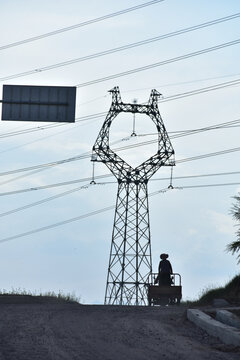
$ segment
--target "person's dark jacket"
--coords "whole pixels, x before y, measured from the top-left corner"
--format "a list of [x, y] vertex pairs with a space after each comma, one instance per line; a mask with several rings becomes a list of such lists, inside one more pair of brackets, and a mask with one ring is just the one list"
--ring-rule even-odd
[[166, 259], [164, 259], [160, 261], [158, 270], [159, 274], [161, 273], [165, 273], [172, 274], [173, 270], [172, 272], [172, 267], [170, 262]]
[[154, 282], [156, 285], [157, 281], [159, 285], [165, 285], [170, 286], [172, 281], [171, 278], [171, 274], [173, 273], [171, 264], [168, 260], [164, 259], [160, 261], [158, 271], [158, 275]]

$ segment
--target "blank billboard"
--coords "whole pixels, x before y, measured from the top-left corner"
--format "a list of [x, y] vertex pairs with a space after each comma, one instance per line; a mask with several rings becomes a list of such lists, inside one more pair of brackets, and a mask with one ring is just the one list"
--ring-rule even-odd
[[46, 86], [9, 85], [3, 85], [2, 116], [2, 120], [15, 121], [28, 121], [51, 122], [75, 122], [76, 87]]

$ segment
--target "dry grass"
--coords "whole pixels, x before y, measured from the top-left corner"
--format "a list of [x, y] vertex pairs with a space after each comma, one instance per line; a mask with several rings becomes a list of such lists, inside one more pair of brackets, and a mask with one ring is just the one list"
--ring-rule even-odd
[[10, 291], [5, 289], [0, 289], [0, 295], [7, 296], [25, 296], [40, 297], [51, 298], [68, 302], [76, 302], [80, 303], [80, 297], [78, 297], [73, 293], [69, 293], [65, 294], [60, 289], [57, 294], [53, 291], [48, 291], [44, 292], [40, 291], [30, 291], [25, 289], [17, 288], [12, 288]]

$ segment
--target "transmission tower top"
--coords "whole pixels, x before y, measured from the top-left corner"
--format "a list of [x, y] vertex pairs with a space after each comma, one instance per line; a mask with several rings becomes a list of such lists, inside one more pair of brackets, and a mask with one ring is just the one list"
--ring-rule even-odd
[[[121, 97], [119, 87], [116, 86], [109, 91], [112, 95], [112, 102], [109, 111], [93, 147], [93, 153], [97, 154], [101, 161], [106, 164], [110, 170], [116, 177], [119, 183], [124, 182], [130, 183], [133, 182], [136, 184], [142, 182], [147, 183], [151, 176], [162, 166], [175, 166], [174, 151], [159, 111], [158, 106], [158, 99], [161, 95], [157, 90], [153, 89], [151, 92], [149, 100], [147, 104], [127, 103], [123, 103]], [[158, 148], [157, 153], [152, 156], [147, 160], [135, 168], [133, 168], [111, 149], [109, 145], [109, 133], [112, 122], [120, 112], [137, 114], [135, 113], [145, 114], [150, 117], [156, 126], [158, 135]]]

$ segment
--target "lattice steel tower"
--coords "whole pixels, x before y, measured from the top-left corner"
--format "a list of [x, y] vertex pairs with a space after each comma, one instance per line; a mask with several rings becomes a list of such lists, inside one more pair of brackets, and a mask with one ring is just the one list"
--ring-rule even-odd
[[[170, 141], [159, 111], [157, 102], [160, 95], [156, 90], [152, 90], [148, 104], [144, 105], [134, 103], [132, 104], [122, 102], [118, 86], [109, 91], [112, 93], [112, 103], [109, 111], [95, 143], [93, 147], [93, 154], [98, 156], [93, 160], [103, 162], [110, 170], [118, 180], [118, 188], [114, 222], [105, 296], [105, 304], [128, 305], [147, 305], [146, 289], [145, 284], [149, 275], [152, 271], [151, 247], [150, 236], [148, 198], [147, 184], [152, 175], [162, 166], [174, 166], [174, 151]], [[145, 114], [149, 116], [156, 126], [158, 134], [158, 149], [157, 153], [141, 164], [134, 169], [112, 150], [109, 145], [109, 133], [112, 122], [120, 112]]]

